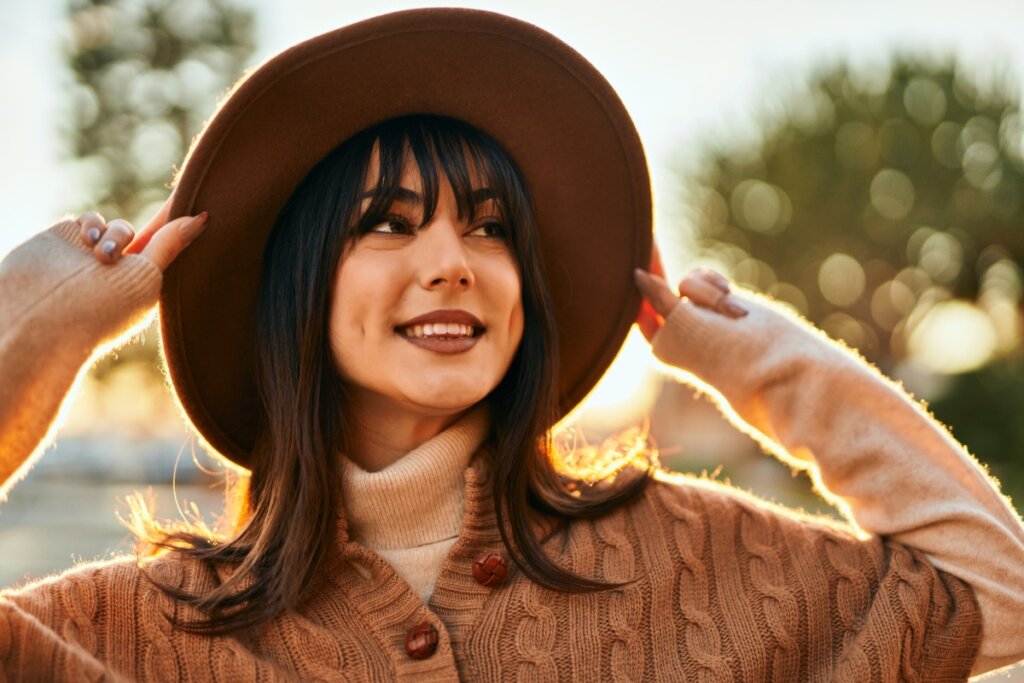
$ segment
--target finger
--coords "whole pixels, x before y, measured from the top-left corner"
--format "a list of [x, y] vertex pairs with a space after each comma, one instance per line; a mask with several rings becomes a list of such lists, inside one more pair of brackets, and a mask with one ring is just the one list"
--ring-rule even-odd
[[689, 298], [697, 305], [708, 308], [713, 308], [723, 295], [723, 292], [717, 287], [698, 275], [690, 274], [681, 280], [678, 287], [680, 295]]
[[124, 253], [141, 253], [151, 239], [153, 234], [167, 223], [169, 215], [171, 204], [174, 197], [173, 191], [158, 210], [137, 233], [134, 240], [124, 249]]
[[82, 236], [86, 244], [91, 247], [97, 244], [106, 228], [106, 222], [100, 214], [94, 211], [83, 213], [78, 219], [78, 223], [81, 229]]
[[651, 304], [656, 312], [663, 317], [668, 317], [679, 300], [663, 278], [653, 275], [637, 267], [634, 271], [634, 279], [638, 288], [643, 295]]
[[113, 263], [119, 258], [123, 249], [134, 237], [134, 228], [126, 221], [122, 219], [115, 219], [107, 223], [106, 229], [102, 234], [99, 243], [94, 246], [94, 253], [101, 262], [108, 263]]
[[730, 282], [726, 277], [714, 270], [709, 268], [700, 268], [695, 272], [698, 276], [704, 279], [721, 291], [726, 292], [730, 292]]
[[208, 218], [207, 212], [203, 212], [197, 216], [193, 217], [187, 216], [176, 219], [165, 224], [155, 231], [140, 254], [149, 259], [163, 271], [171, 264], [174, 260], [204, 229]]
[[734, 318], [746, 316], [747, 311], [733, 300], [729, 293], [725, 292], [701, 277], [688, 276], [681, 281], [679, 287], [680, 294], [688, 298], [699, 306], [704, 307]]

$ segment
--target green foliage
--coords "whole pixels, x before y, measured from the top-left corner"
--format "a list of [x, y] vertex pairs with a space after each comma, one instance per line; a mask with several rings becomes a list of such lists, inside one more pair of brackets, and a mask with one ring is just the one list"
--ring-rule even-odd
[[[68, 211], [98, 210], [107, 220], [122, 216], [140, 227], [167, 198], [171, 177], [206, 118], [213, 112], [219, 96], [239, 77], [253, 50], [255, 25], [253, 11], [236, 6], [229, 0], [70, 0], [68, 7], [68, 39], [64, 53], [73, 81], [65, 95], [66, 115], [62, 127], [76, 187], [71, 188]], [[148, 334], [148, 343], [127, 347], [97, 366], [100, 378], [118, 359], [156, 359], [155, 334]]]
[[1024, 509], [1024, 386], [1024, 353], [1002, 360], [976, 371], [959, 375], [954, 378], [952, 387], [943, 397], [931, 403], [930, 408], [939, 420], [954, 426], [955, 435], [981, 460], [989, 465], [993, 474], [1001, 481], [1004, 492], [1012, 497], [1019, 511]]
[[134, 221], [149, 217], [139, 212], [166, 198], [174, 165], [183, 158], [189, 142], [213, 109], [217, 98], [239, 75], [253, 48], [254, 20], [250, 10], [237, 8], [225, 0], [72, 0], [69, 5], [69, 41], [65, 54], [74, 80], [68, 98], [70, 104], [65, 129], [70, 155], [78, 160], [79, 178], [87, 188], [83, 206], [68, 207], [73, 210], [96, 209], [108, 216], [122, 216]]
[[931, 64], [899, 57], [888, 68], [867, 78], [840, 64], [812, 74], [805, 92], [793, 98], [754, 149], [716, 149], [689, 186], [697, 251], [703, 258], [721, 266], [736, 278], [790, 302], [833, 335], [843, 338], [886, 367], [904, 358], [910, 329], [932, 305], [951, 298], [975, 299], [982, 289], [986, 271], [998, 262], [1018, 264], [1024, 262], [1024, 128], [1018, 82], [1006, 74], [974, 79], [953, 63]]

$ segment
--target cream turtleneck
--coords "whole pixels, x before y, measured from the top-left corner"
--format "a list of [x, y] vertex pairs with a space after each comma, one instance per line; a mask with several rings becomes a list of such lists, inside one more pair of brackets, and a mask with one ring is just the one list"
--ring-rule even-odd
[[448, 552], [457, 539], [461, 527], [464, 505], [464, 473], [473, 455], [483, 443], [490, 427], [489, 408], [481, 403], [453, 425], [380, 471], [369, 473], [342, 455], [342, 488], [350, 539], [375, 551], [391, 565], [425, 603], [429, 602], [437, 575]]

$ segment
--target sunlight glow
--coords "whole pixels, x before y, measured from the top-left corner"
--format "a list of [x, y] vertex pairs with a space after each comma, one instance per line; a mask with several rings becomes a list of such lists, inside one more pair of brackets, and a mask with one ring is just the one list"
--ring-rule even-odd
[[620, 351], [602, 378], [568, 419], [577, 421], [580, 428], [593, 433], [605, 435], [642, 421], [650, 413], [659, 392], [662, 377], [654, 370], [650, 346], [635, 324], [631, 329]]

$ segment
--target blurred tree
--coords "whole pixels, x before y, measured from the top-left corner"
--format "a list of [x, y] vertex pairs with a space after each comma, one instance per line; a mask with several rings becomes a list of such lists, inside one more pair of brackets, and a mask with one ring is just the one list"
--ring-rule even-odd
[[[124, 217], [140, 227], [166, 199], [175, 165], [183, 159], [190, 141], [214, 109], [218, 98], [241, 74], [254, 47], [254, 13], [227, 0], [71, 0], [68, 5], [68, 36], [65, 52], [72, 79], [65, 102], [67, 110], [62, 126], [74, 182], [67, 211], [97, 210], [107, 218]], [[144, 344], [127, 347], [97, 365], [95, 373], [102, 376], [119, 358], [156, 359], [155, 334], [148, 334]]]
[[[737, 280], [773, 293], [883, 365], [905, 358], [912, 329], [935, 304], [958, 297], [977, 302], [993, 266], [998, 274], [986, 307], [1012, 301], [1014, 309], [1020, 301], [1020, 264], [1024, 262], [1024, 131], [1017, 81], [1005, 76], [983, 86], [952, 65], [930, 65], [898, 58], [887, 71], [868, 79], [840, 65], [813, 75], [805, 92], [793, 97], [755, 149], [714, 149], [691, 184], [687, 204], [695, 208], [693, 223], [699, 256], [728, 270]], [[1011, 324], [994, 323], [1002, 351], [1014, 347], [1020, 332]]]
[[[1024, 491], [1024, 437], [1008, 414], [1009, 389], [1019, 397], [1024, 386], [1024, 363], [1020, 363], [1022, 270], [1024, 262], [1024, 129], [1019, 82], [1005, 70], [973, 75], [950, 60], [929, 62], [897, 55], [884, 67], [861, 72], [839, 63], [820, 69], [775, 105], [777, 113], [764, 119], [763, 135], [754, 145], [712, 147], [684, 185], [698, 259], [729, 272], [737, 280], [785, 300], [833, 336], [849, 343], [887, 372], [899, 375], [909, 364], [946, 390], [939, 415], [977, 455], [1014, 482], [1019, 499]], [[975, 410], [983, 403], [995, 407], [1002, 402], [1002, 410]]]

